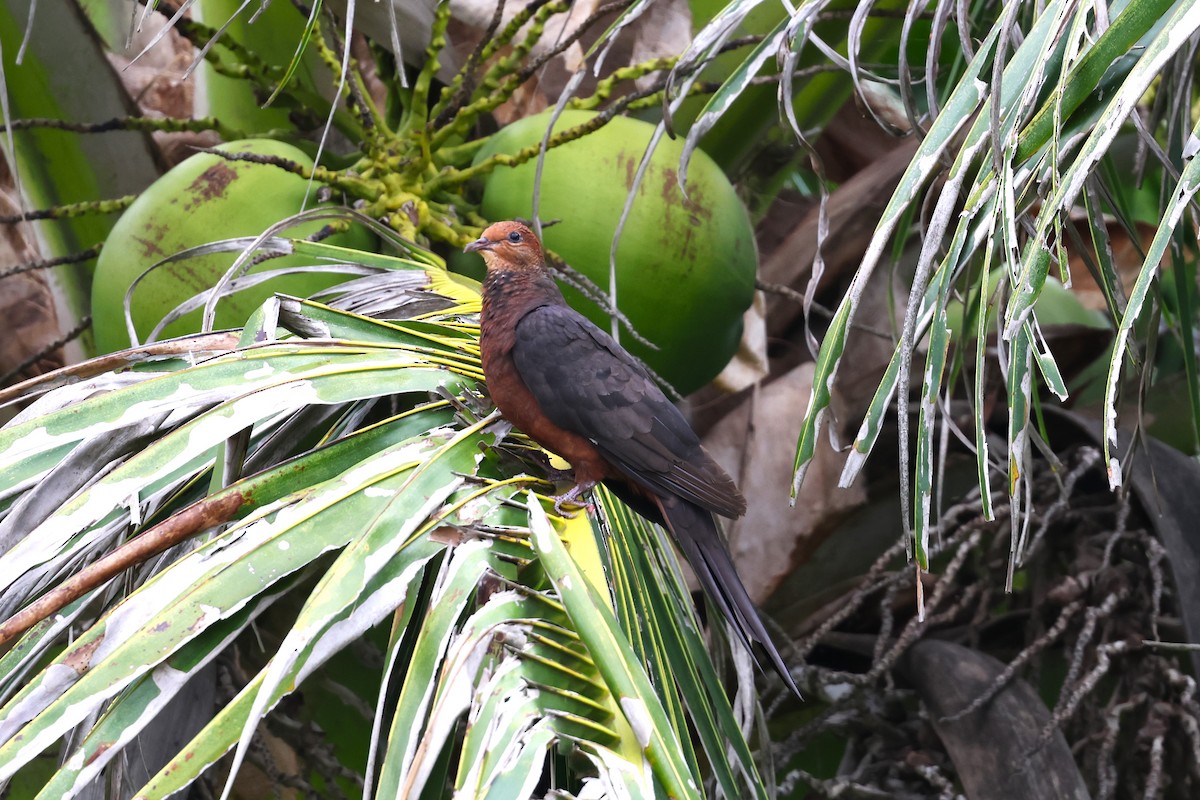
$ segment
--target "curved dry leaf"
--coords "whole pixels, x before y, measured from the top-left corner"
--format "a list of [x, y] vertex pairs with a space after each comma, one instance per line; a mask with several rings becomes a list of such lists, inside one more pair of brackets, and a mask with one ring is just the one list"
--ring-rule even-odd
[[766, 298], [762, 291], [756, 291], [753, 303], [743, 316], [743, 331], [738, 350], [733, 358], [713, 381], [714, 387], [724, 392], [733, 393], [754, 385], [765, 379], [770, 371], [767, 349]]
[[[33, 226], [28, 223], [0, 226], [0, 314], [5, 321], [5, 336], [0, 337], [0, 376], [12, 376], [6, 382], [41, 375], [66, 364], [63, 348], [53, 346], [64, 334], [52, 286], [44, 271], [31, 271], [5, 275], [8, 269], [41, 260]], [[0, 214], [17, 215], [21, 212], [4, 153], [0, 151]]]

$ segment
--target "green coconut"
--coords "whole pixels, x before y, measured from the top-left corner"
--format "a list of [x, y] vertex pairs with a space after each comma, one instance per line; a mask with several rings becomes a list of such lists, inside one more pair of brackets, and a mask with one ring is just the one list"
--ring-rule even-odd
[[[742, 333], [742, 318], [753, 301], [757, 256], [754, 234], [747, 212], [723, 172], [704, 152], [695, 151], [687, 172], [686, 197], [676, 180], [682, 142], [663, 138], [654, 152], [619, 242], [616, 258], [617, 304], [638, 332], [660, 349], [647, 348], [622, 331], [620, 341], [681, 393], [690, 393], [713, 379], [737, 351]], [[548, 152], [541, 183], [540, 208], [542, 220], [562, 220], [544, 231], [544, 245], [607, 292], [609, 285], [609, 253], [620, 216], [654, 126], [632, 118], [616, 118], [594, 133]], [[515, 167], [498, 167], [486, 180], [480, 209], [489, 220], [531, 217], [536, 159]], [[548, 112], [513, 123], [493, 136], [477, 156], [476, 163], [498, 153], [512, 154], [541, 141], [549, 121]], [[569, 303], [607, 331], [612, 329], [608, 313], [573, 289], [563, 286]], [[590, 112], [568, 110], [556, 121], [555, 132], [580, 125], [595, 115]]]
[[[131, 346], [122, 313], [125, 293], [136, 278], [154, 264], [185, 249], [228, 238], [258, 235], [277, 222], [300, 211], [309, 185], [304, 178], [271, 165], [227, 160], [216, 154], [199, 153], [178, 164], [145, 190], [118, 220], [104, 244], [97, 263], [92, 290], [92, 306], [98, 352], [110, 352]], [[156, 325], [179, 304], [213, 286], [230, 267], [238, 254], [224, 253], [179, 260], [159, 267], [139, 282], [132, 296], [131, 315], [140, 340], [144, 341]], [[323, 272], [282, 276], [224, 298], [218, 303], [215, 324], [218, 329], [242, 326], [251, 313], [276, 291], [305, 297], [343, 281], [347, 277]], [[252, 139], [220, 145], [223, 151], [275, 156], [311, 167], [313, 161], [301, 150], [279, 141]], [[198, 309], [169, 324], [158, 338], [167, 338], [200, 331], [202, 311]], [[329, 243], [370, 250], [374, 238], [363, 230], [356, 230], [328, 238]], [[266, 260], [252, 267], [251, 273], [311, 263], [311, 259], [288, 257]], [[323, 223], [315, 222], [289, 229], [286, 235], [297, 239], [319, 230]]]

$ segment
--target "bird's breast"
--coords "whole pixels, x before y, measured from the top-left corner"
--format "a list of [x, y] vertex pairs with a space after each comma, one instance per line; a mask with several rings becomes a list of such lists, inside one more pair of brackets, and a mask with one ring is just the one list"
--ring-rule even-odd
[[484, 301], [481, 316], [481, 359], [488, 390], [493, 402], [508, 421], [540, 445], [570, 462], [575, 471], [577, 481], [600, 481], [613, 474], [611, 466], [600, 455], [594, 444], [582, 435], [559, 426], [552, 421], [522, 377], [513, 356], [517, 327], [524, 315], [548, 302], [545, 294], [519, 281], [498, 285], [485, 283]]

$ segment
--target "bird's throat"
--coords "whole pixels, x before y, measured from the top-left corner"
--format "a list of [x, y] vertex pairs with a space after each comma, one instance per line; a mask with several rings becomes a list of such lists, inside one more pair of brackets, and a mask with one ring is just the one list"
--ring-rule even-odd
[[[529, 312], [539, 307], [556, 304], [563, 305], [565, 301], [555, 281], [545, 270], [532, 271], [522, 270], [489, 270], [483, 283], [481, 319], [481, 335], [485, 338], [494, 340], [510, 339], [517, 324]], [[505, 351], [511, 348], [511, 341], [506, 341]]]

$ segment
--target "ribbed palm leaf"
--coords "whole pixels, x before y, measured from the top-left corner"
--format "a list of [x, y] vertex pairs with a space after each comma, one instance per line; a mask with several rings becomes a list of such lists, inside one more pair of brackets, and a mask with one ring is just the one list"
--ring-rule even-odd
[[[944, 1], [906, 6], [898, 58], [881, 76], [869, 73], [860, 60], [866, 47], [878, 48], [861, 35], [874, 3], [858, 2], [848, 35], [848, 59], [835, 58], [856, 83], [895, 84], [895, 102], [921, 136], [920, 146], [897, 186], [821, 343], [812, 392], [796, 447], [794, 491], [812, 462], [848, 337], [868, 282], [887, 253], [914, 239], [921, 247], [906, 308], [897, 315], [895, 353], [855, 439], [840, 483], [853, 483], [874, 446], [892, 399], [899, 405], [902, 493], [919, 566], [926, 569], [928, 537], [938, 518], [933, 504], [938, 423], [958, 380], [975, 406], [973, 438], [985, 511], [990, 516], [991, 472], [1004, 472], [1015, 507], [1027, 507], [1031, 444], [1042, 434], [1035, 410], [1039, 383], [1061, 400], [1069, 391], [1034, 309], [1049, 276], [1069, 284], [1068, 257], [1080, 253], [1104, 294], [1117, 342], [1108, 361], [1104, 402], [1105, 454], [1112, 486], [1122, 483], [1120, 454], [1115, 451], [1118, 394], [1137, 325], [1153, 343], [1159, 333], [1145, 323], [1144, 311], [1162, 312], [1167, 333], [1181, 350], [1193, 449], [1200, 431], [1200, 382], [1196, 377], [1194, 273], [1185, 256], [1196, 240], [1184, 220], [1195, 215], [1194, 195], [1200, 187], [1194, 77], [1200, 4], [1141, 0], [1107, 6], [1058, 0], [1044, 4], [983, 2], [958, 19], [965, 7]], [[687, 135], [692, 148], [743, 92], [766, 58], [777, 53], [783, 68], [779, 112], [803, 143], [800, 127], [818, 123], [824, 109], [798, 105], [805, 97], [792, 91], [790, 75], [807, 47], [824, 48], [813, 26], [835, 3], [811, 0], [796, 7], [713, 95]], [[1125, 288], [1116, 273], [1106, 218], [1133, 236], [1139, 220], [1133, 212], [1141, 178], [1158, 185], [1152, 238], [1135, 284]], [[758, 3], [734, 0], [699, 33], [677, 71], [714, 53]], [[985, 431], [988, 373], [1000, 375], [1008, 399], [1007, 439], [999, 462], [991, 457]], [[915, 460], [909, 458], [907, 387], [913, 372], [920, 370]], [[924, 94], [913, 77], [908, 45], [925, 39]], [[1169, 267], [1173, 291], [1151, 301], [1150, 286]], [[966, 305], [965, 322], [957, 332], [949, 325], [947, 309], [956, 301]], [[1087, 242], [1072, 230], [1072, 213], [1086, 221]], [[1025, 534], [1014, 526], [1014, 563], [1019, 559]], [[927, 343], [923, 366], [913, 364], [921, 342]], [[1136, 148], [1151, 155], [1144, 163], [1127, 155]], [[993, 345], [999, 354], [994, 365], [986, 353]]]
[[175, 530], [205, 532], [124, 580], [108, 579], [34, 625], [0, 661], [0, 778], [20, 777], [48, 747], [74, 733], [59, 766], [37, 797], [69, 798], [98, 778], [206, 664], [228, 652], [269, 606], [285, 598], [300, 608], [264, 667], [135, 796], [163, 798], [189, 785], [231, 749], [236, 770], [261, 719], [332, 657], [389, 619], [385, 666], [371, 677], [376, 701], [369, 746], [365, 797], [515, 797], [554, 787], [564, 796], [699, 797], [707, 779], [728, 797], [765, 796], [745, 735], [706, 650], [685, 584], [663, 535], [602, 494], [597, 516], [550, 517], [518, 457], [535, 452], [479, 396], [478, 292], [431, 264], [436, 258], [415, 249], [407, 260], [363, 254], [379, 273], [342, 287], [338, 304], [356, 307], [386, 299], [406, 318], [385, 322], [312, 302], [282, 297], [261, 311], [243, 334], [212, 334], [148, 346], [70, 368], [6, 393], [4, 399], [47, 392], [0, 433], [0, 485], [6, 553], [0, 560], [0, 605], [10, 614], [59, 587], [126, 541], [131, 548]]

